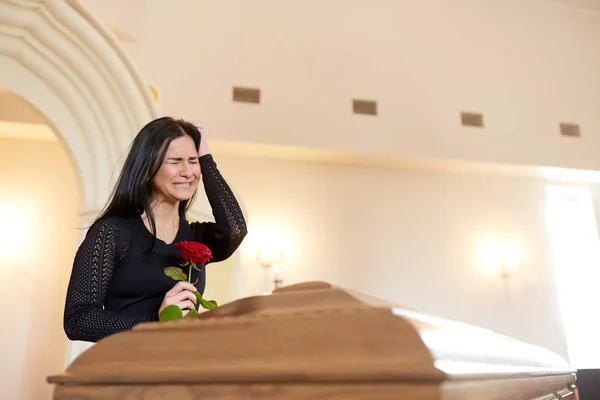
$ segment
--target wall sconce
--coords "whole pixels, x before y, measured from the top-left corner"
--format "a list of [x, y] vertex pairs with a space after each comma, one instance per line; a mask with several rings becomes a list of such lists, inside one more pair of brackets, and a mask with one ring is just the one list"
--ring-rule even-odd
[[281, 263], [283, 258], [283, 253], [281, 249], [269, 248], [258, 249], [257, 257], [257, 261], [267, 269], [272, 268], [273, 270], [273, 277], [274, 289], [281, 287], [283, 283], [283, 280], [281, 274], [281, 268], [275, 265]]
[[523, 251], [522, 247], [514, 242], [502, 241], [489, 241], [482, 249], [483, 262], [486, 267], [495, 271], [500, 274], [503, 279], [507, 279], [511, 273], [520, 267], [522, 263]]
[[516, 269], [517, 269], [518, 265], [519, 264], [512, 264], [505, 260], [501, 261], [499, 269], [500, 273], [500, 275], [503, 279], [507, 279], [509, 275], [509, 272], [511, 272]]
[[249, 254], [255, 255], [258, 263], [264, 267], [264, 273], [263, 278], [271, 282], [262, 283], [271, 288], [277, 289], [283, 286], [283, 281], [282, 272], [285, 272], [283, 266], [284, 254], [287, 260], [293, 257], [296, 240], [288, 229], [279, 226], [283, 221], [277, 220], [277, 224], [273, 225], [265, 223], [263, 225], [253, 226], [248, 240], [245, 244]]

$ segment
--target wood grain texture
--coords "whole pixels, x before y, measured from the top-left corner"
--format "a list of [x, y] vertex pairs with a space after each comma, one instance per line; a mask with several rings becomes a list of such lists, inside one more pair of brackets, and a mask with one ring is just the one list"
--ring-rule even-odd
[[286, 383], [274, 384], [221, 384], [201, 385], [197, 384], [187, 385], [108, 385], [86, 386], [57, 386], [54, 398], [60, 400], [98, 400], [102, 399], [129, 400], [171, 399], [182, 400], [193, 399], [214, 400], [287, 399], [291, 400], [320, 399], [383, 400], [396, 399], [435, 400], [576, 400], [572, 389], [558, 385], [551, 385], [552, 389], [545, 391], [545, 395], [540, 395], [539, 386], [548, 383], [531, 380], [518, 382], [517, 381], [495, 382], [483, 381], [474, 383], [464, 382], [459, 385], [441, 386], [434, 384], [400, 383], [364, 383], [360, 384], [346, 383], [311, 384]]
[[[107, 338], [80, 356], [67, 370], [67, 375], [52, 378], [53, 382], [73, 383], [77, 382], [162, 383], [240, 381], [260, 381], [264, 375], [275, 381], [305, 381], [336, 380], [350, 378], [354, 380], [384, 380], [408, 378], [415, 380], [443, 380], [445, 375], [433, 367], [433, 360], [416, 333], [407, 322], [394, 316], [386, 309], [361, 310], [329, 312], [307, 315], [303, 314], [264, 316], [260, 320], [241, 318], [230, 320], [190, 321], [185, 324], [186, 329], [135, 330]], [[390, 334], [381, 335], [384, 330]]]
[[569, 399], [575, 379], [574, 372], [563, 359], [544, 349], [518, 342], [487, 330], [445, 320], [320, 282], [312, 282], [280, 289], [269, 295], [242, 299], [190, 318], [168, 322], [142, 324], [131, 330], [105, 338], [75, 360], [64, 373], [51, 376], [47, 380], [55, 386], [55, 399], [268, 399], [272, 398], [301, 399], [309, 398], [352, 399], [408, 398], [412, 399], [549, 400], [556, 395]]
[[140, 386], [136, 385], [83, 387], [73, 386], [58, 386], [55, 392], [55, 399], [64, 400], [160, 400], [170, 399], [177, 400], [307, 400], [319, 399], [342, 400], [388, 400], [392, 399], [435, 400], [440, 399], [439, 387], [435, 385], [405, 384], [387, 384], [333, 384], [317, 385], [295, 384], [264, 384], [242, 385], [160, 385]]

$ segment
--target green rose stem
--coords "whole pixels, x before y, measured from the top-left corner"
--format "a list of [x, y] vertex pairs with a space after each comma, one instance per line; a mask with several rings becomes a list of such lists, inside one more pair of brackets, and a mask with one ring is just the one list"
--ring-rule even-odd
[[[172, 279], [176, 281], [183, 281], [187, 280], [191, 284], [191, 278], [192, 268], [199, 270], [194, 262], [189, 261], [185, 261], [178, 264], [180, 266], [169, 266], [164, 269], [164, 273]], [[183, 318], [182, 311], [177, 305], [169, 305], [162, 310], [159, 314], [159, 321], [165, 321]], [[202, 306], [204, 309], [211, 310], [218, 307], [216, 300], [205, 300], [197, 290], [194, 294], [198, 301], [198, 304]], [[190, 310], [186, 316], [192, 316], [199, 313], [195, 310]], [[184, 267], [188, 265], [188, 271], [187, 278], [181, 267]]]
[[192, 262], [189, 263], [188, 274], [188, 282], [191, 283], [191, 278], [192, 268], [194, 265], [194, 263]]

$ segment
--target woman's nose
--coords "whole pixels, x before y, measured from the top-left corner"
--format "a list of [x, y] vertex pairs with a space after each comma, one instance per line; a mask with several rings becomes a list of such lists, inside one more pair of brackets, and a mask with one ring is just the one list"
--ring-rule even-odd
[[180, 174], [183, 176], [188, 177], [192, 174], [192, 170], [190, 165], [188, 164], [190, 163], [182, 163], [182, 167], [180, 171]]

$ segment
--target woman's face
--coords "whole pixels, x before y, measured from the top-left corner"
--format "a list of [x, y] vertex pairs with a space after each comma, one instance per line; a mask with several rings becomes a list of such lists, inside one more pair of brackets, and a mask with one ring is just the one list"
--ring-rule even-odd
[[172, 141], [168, 148], [163, 162], [157, 174], [152, 181], [153, 189], [152, 199], [164, 202], [173, 203], [190, 199], [196, 190], [200, 176], [200, 170], [198, 150], [195, 145], [193, 140], [190, 136], [186, 135]]

